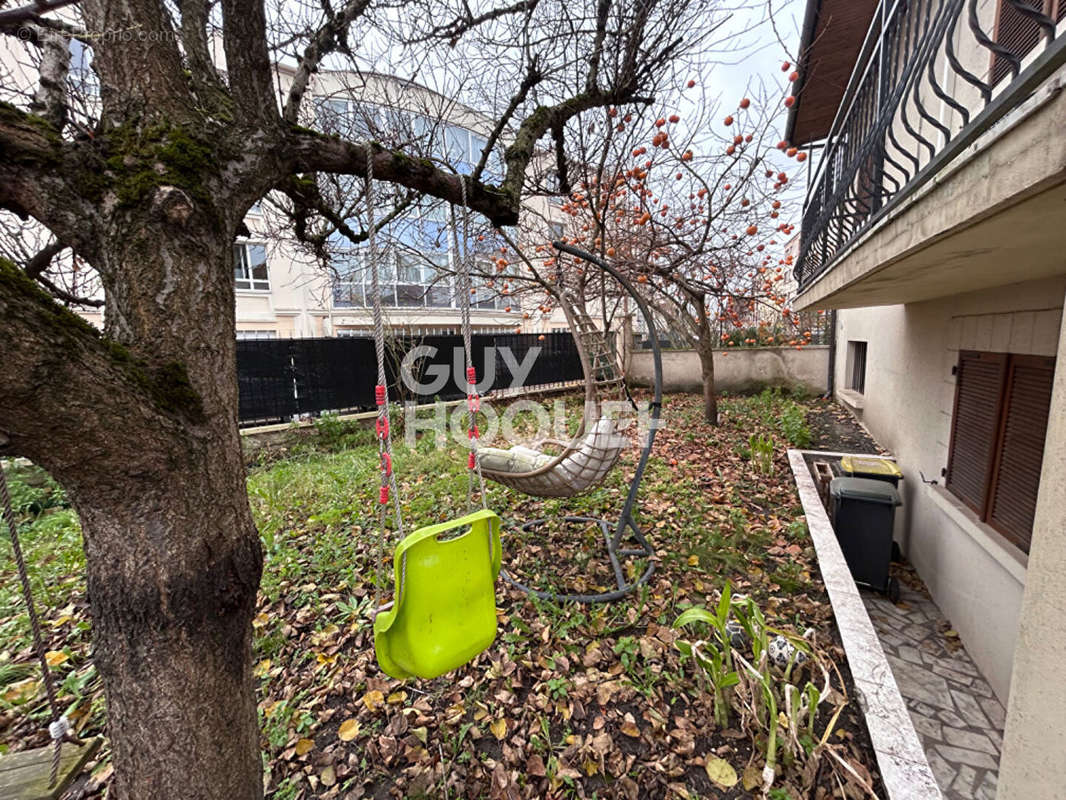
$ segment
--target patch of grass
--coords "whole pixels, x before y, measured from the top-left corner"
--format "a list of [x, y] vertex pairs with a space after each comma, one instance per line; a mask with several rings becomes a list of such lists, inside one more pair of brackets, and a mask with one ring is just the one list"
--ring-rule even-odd
[[[19, 527], [20, 539], [32, 588], [43, 619], [51, 621], [50, 612], [62, 608], [83, 597], [81, 576], [84, 572], [84, 554], [82, 548], [80, 524], [63, 491], [47, 473], [36, 467], [14, 467], [5, 471]], [[3, 524], [0, 539], [0, 640], [5, 648], [20, 649], [30, 645], [28, 618], [17, 575], [7, 527]]]
[[[306, 794], [308, 780], [325, 762], [347, 765], [336, 786], [359, 785], [368, 796], [395, 790], [408, 797], [487, 796], [492, 789], [487, 759], [503, 764], [517, 750], [542, 756], [546, 778], [527, 776], [525, 762], [505, 765], [542, 796], [606, 796], [610, 766], [636, 752], [638, 760], [624, 775], [639, 786], [638, 796], [654, 796], [649, 764], [666, 756], [668, 745], [650, 729], [664, 708], [693, 722], [701, 750], [736, 744], [717, 735], [710, 700], [680, 663], [672, 643], [662, 633], [685, 607], [705, 604], [726, 581], [760, 602], [775, 624], [800, 628], [828, 621], [810, 547], [782, 451], [788, 441], [780, 420], [794, 400], [775, 393], [722, 400], [722, 426], [705, 426], [699, 397], [671, 396], [634, 513], [657, 553], [653, 580], [620, 603], [590, 606], [532, 598], [498, 583], [499, 628], [495, 644], [472, 664], [441, 680], [409, 683], [386, 681], [375, 665], [369, 611], [391, 581], [391, 556], [398, 534], [391, 519], [383, 536], [377, 521], [378, 454], [372, 431], [360, 424], [324, 417], [298, 447], [249, 471], [249, 501], [264, 542], [265, 562], [259, 609], [254, 623], [260, 718], [272, 800]], [[534, 499], [489, 483], [487, 504], [504, 518], [504, 567], [524, 583], [551, 591], [593, 592], [615, 587], [598, 525], [564, 523], [564, 513], [616, 521], [635, 467], [637, 451], [631, 447], [600, 487], [571, 499]], [[66, 700], [81, 692], [98, 729], [104, 718], [99, 680], [91, 670], [80, 533], [62, 492], [44, 477], [15, 485], [38, 589], [47, 589], [52, 617], [65, 605], [75, 607], [49, 645], [72, 655], [60, 668]], [[430, 432], [406, 447], [399, 432], [394, 438], [394, 465], [401, 488], [405, 531], [461, 515], [467, 510], [466, 443], [450, 439], [440, 448]], [[0, 630], [22, 652], [28, 642], [25, 615], [19, 618], [10, 563], [0, 569], [0, 602], [8, 602]], [[744, 451], [753, 432], [771, 442], [773, 456], [764, 475], [754, 473]], [[26, 678], [25, 662], [0, 658], [0, 689]], [[580, 396], [560, 398], [572, 434], [582, 409]], [[606, 759], [586, 748], [603, 730], [616, 738]], [[361, 732], [352, 742], [338, 740], [337, 727], [346, 719], [358, 720]], [[513, 422], [522, 435], [532, 437], [538, 421], [526, 411]], [[627, 556], [621, 566], [631, 578], [641, 574], [647, 562]], [[300, 737], [315, 742], [306, 758], [291, 755]], [[627, 714], [642, 734], [615, 734]], [[699, 790], [701, 768], [677, 779]], [[523, 532], [519, 522], [547, 517], [543, 528]], [[378, 749], [404, 743], [387, 764]], [[16, 727], [0, 728], [0, 743], [16, 739]], [[37, 716], [44, 712], [39, 691], [28, 703]], [[489, 724], [506, 718], [506, 733], [498, 735]], [[602, 715], [605, 727], [589, 727]], [[377, 691], [387, 700], [366, 700]], [[785, 553], [798, 543], [799, 556]]]

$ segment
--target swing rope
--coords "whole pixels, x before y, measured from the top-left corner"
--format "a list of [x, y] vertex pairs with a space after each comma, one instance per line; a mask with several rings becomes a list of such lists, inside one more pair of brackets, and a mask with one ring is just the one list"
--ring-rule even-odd
[[459, 268], [459, 284], [461, 325], [464, 347], [468, 420], [468, 476], [467, 513], [473, 506], [473, 496], [476, 484], [479, 491], [482, 509], [487, 511], [487, 500], [479, 453], [479, 431], [477, 425], [477, 414], [480, 408], [481, 399], [477, 389], [477, 377], [472, 358], [471, 297], [473, 291], [471, 275], [470, 232], [466, 180], [464, 176], [459, 174], [461, 201], [460, 211], [463, 231], [461, 248], [454, 204], [452, 208], [452, 237]]
[[[406, 580], [406, 555], [402, 560], [398, 593], [391, 603], [382, 605], [382, 589], [386, 580], [385, 565], [390, 495], [394, 507], [396, 538], [403, 541], [404, 531], [400, 499], [393, 464], [390, 424], [390, 406], [385, 365], [385, 329], [382, 307], [380, 270], [377, 246], [373, 186], [374, 178], [373, 159], [368, 156], [366, 176], [367, 231], [368, 257], [370, 261], [373, 329], [377, 367], [377, 382], [375, 396], [378, 412], [376, 427], [379, 455], [378, 521], [380, 534], [376, 557], [376, 574], [373, 618], [387, 609], [398, 605]], [[476, 416], [480, 408], [481, 398], [477, 391], [477, 377], [472, 354], [471, 295], [473, 291], [471, 273], [470, 230], [465, 177], [460, 175], [461, 209], [463, 233], [461, 247], [454, 204], [452, 208], [452, 238], [458, 269], [458, 288], [466, 376], [468, 457], [467, 513], [473, 508], [475, 487], [480, 495], [482, 509], [487, 510], [486, 490], [479, 457], [479, 433]]]
[[387, 523], [390, 494], [394, 507], [396, 537], [402, 540], [404, 533], [402, 513], [393, 465], [390, 424], [390, 406], [386, 379], [384, 343], [385, 335], [382, 309], [373, 194], [373, 155], [368, 153], [366, 177], [366, 199], [368, 223], [368, 257], [370, 261], [373, 301], [372, 305], [375, 349], [377, 365], [377, 383], [375, 389], [375, 398], [378, 409], [376, 432], [378, 444], [380, 481], [378, 499], [380, 533], [375, 588], [374, 616], [383, 609], [380, 602], [385, 576], [384, 562], [389, 535]]
[[39, 620], [32, 593], [28, 572], [20, 542], [17, 523], [5, 474], [0, 467], [0, 501], [7, 526], [19, 577], [22, 592], [31, 626], [34, 648], [40, 663], [51, 719], [48, 729], [53, 742], [53, 751], [49, 787], [55, 786], [58, 774], [62, 742], [67, 741], [76, 745], [81, 741], [74, 735], [68, 718], [60, 711], [57, 692], [48, 662]]

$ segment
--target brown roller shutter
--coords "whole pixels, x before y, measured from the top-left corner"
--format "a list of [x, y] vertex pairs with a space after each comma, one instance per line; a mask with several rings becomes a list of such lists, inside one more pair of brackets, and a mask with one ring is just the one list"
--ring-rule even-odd
[[988, 522], [1019, 547], [1028, 553], [1036, 506], [1053, 382], [1055, 359], [1045, 357], [1016, 355], [1011, 357], [1007, 383], [1003, 425], [1000, 434], [993, 482], [990, 489]]
[[[1040, 43], [1045, 34], [1039, 23], [1019, 11], [1010, 0], [1000, 0], [997, 11], [995, 41], [1010, 50], [1017, 57], [1021, 59]], [[1066, 4], [1066, 0], [1014, 0], [1019, 4], [1040, 12], [1054, 19], [1062, 20]], [[1010, 63], [1008, 59], [993, 54], [991, 70], [991, 84], [995, 84], [1011, 73]]]
[[980, 516], [984, 513], [986, 495], [993, 464], [1002, 403], [1003, 386], [1008, 357], [1005, 353], [962, 351], [959, 358], [956, 381], [956, 392], [946, 486]]

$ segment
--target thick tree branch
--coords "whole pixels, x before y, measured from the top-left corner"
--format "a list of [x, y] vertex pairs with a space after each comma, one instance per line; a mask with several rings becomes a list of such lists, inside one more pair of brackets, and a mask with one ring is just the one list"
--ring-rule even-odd
[[57, 240], [53, 241], [40, 250], [27, 260], [23, 266], [24, 270], [28, 276], [35, 280], [45, 272], [51, 264], [54, 258], [67, 247]]
[[317, 70], [322, 58], [334, 51], [340, 46], [344, 44], [348, 27], [365, 12], [371, 0], [350, 0], [339, 12], [328, 20], [312, 38], [302, 54], [284, 106], [283, 117], [287, 122], [297, 123], [301, 103], [311, 77]]
[[565, 197], [571, 194], [571, 186], [565, 144], [564, 129], [562, 125], [553, 126], [552, 130], [556, 163], [556, 168], [558, 179], [558, 192]]
[[463, 197], [460, 181], [466, 181], [466, 198], [470, 209], [483, 215], [496, 225], [513, 225], [517, 223], [520, 203], [518, 193], [513, 195], [462, 176], [443, 171], [427, 159], [409, 156], [398, 151], [387, 151], [375, 143], [355, 143], [294, 127], [282, 147], [294, 173], [325, 172], [366, 176], [368, 157], [373, 159], [373, 172], [376, 179], [393, 183], [460, 205]]
[[178, 442], [186, 425], [198, 417], [198, 401], [190, 389], [174, 379], [173, 369], [157, 374], [133, 360], [123, 349], [108, 343], [90, 324], [59, 306], [13, 263], [0, 258], [0, 359], [5, 365], [5, 379], [0, 384], [0, 432], [9, 440], [7, 451], [23, 455], [46, 468], [71, 489], [88, 480], [97, 482], [112, 469], [117, 483], [122, 475], [166, 474], [168, 454], [144, 447], [138, 440], [145, 429], [172, 433]]
[[96, 169], [91, 159], [81, 157], [84, 146], [64, 141], [57, 130], [42, 118], [27, 114], [9, 105], [0, 103], [0, 207], [13, 212], [22, 218], [32, 217], [46, 226], [62, 241], [89, 260], [95, 263], [99, 242], [95, 226], [96, 216], [94, 204], [79, 192], [79, 178], [87, 179]]
[[67, 96], [66, 83], [70, 65], [71, 56], [68, 39], [56, 33], [38, 29], [37, 37], [42, 51], [39, 72], [39, 83], [30, 107], [32, 111], [47, 120], [56, 130], [62, 130], [67, 116]]
[[85, 38], [86, 32], [81, 28], [67, 23], [58, 19], [37, 16], [17, 21], [4, 21], [0, 18], [0, 33], [13, 36], [38, 47], [42, 46], [43, 36], [49, 33], [53, 33], [70, 38]]
[[106, 46], [93, 48], [93, 65], [100, 78], [100, 96], [103, 118], [123, 120], [136, 113], [155, 118], [166, 117], [172, 122], [190, 120], [194, 104], [170, 14], [161, 0], [81, 0], [88, 30], [109, 33], [136, 31], [140, 34]]
[[272, 69], [266, 33], [265, 3], [261, 0], [221, 0], [223, 19], [224, 52], [233, 97], [245, 110], [250, 117], [265, 121], [276, 119], [278, 115], [278, 101], [272, 82]]
[[17, 26], [35, 20], [42, 14], [68, 6], [76, 4], [79, 0], [36, 0], [35, 2], [11, 9], [0, 10], [0, 30], [7, 30], [8, 26]]
[[207, 0], [180, 0], [182, 42], [192, 77], [198, 88], [217, 88], [221, 86], [217, 70], [211, 58], [207, 33], [207, 26], [211, 3]]
[[501, 188], [508, 195], [517, 199], [521, 194], [527, 169], [538, 140], [553, 128], [562, 128], [571, 119], [593, 108], [630, 103], [649, 105], [653, 98], [636, 95], [636, 85], [627, 81], [622, 87], [610, 90], [598, 90], [582, 93], [553, 106], [540, 106], [521, 124], [513, 142], [506, 152], [507, 173]]
[[592, 91], [596, 89], [599, 79], [599, 69], [603, 54], [603, 48], [606, 37], [608, 17], [611, 5], [611, 0], [599, 0], [596, 15], [596, 33], [591, 54], [588, 60], [589, 68], [586, 77], [586, 91]]

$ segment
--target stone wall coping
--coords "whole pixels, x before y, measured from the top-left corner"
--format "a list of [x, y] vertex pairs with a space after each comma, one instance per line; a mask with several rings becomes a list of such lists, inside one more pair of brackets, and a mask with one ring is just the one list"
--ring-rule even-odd
[[942, 800], [942, 796], [875, 630], [845, 560], [805, 459], [806, 454], [831, 455], [827, 453], [789, 449], [788, 456], [808, 527], [851, 671], [860, 707], [865, 717], [881, 775], [889, 800]]

